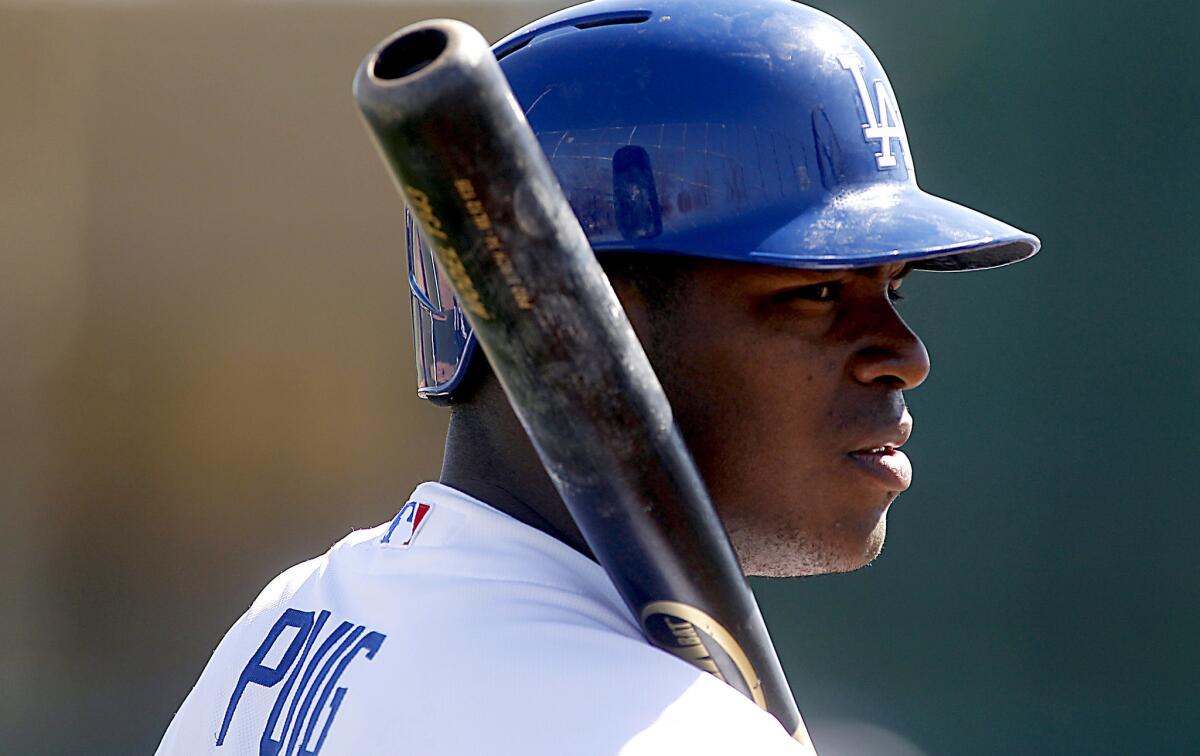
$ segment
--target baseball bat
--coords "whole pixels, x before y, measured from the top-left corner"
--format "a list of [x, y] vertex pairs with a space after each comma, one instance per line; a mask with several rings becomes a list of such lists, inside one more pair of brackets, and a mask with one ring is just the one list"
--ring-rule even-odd
[[453, 20], [433, 20], [402, 28], [365, 57], [355, 77], [354, 92], [362, 115], [425, 240], [430, 244], [516, 413], [585, 540], [652, 642], [720, 678], [775, 716], [793, 737], [811, 749], [811, 743], [752, 593], [701, 478], [673, 420], [668, 401], [619, 302], [486, 41], [474, 28]]

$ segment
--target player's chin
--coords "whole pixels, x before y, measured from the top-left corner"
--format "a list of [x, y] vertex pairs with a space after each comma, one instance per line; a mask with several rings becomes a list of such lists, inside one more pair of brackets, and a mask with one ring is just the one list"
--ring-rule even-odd
[[839, 564], [833, 565], [825, 572], [848, 572], [856, 570], [869, 564], [881, 554], [886, 536], [886, 515], [882, 515], [874, 526], [860, 538], [853, 539], [846, 543], [843, 551], [844, 557]]
[[819, 569], [805, 574], [827, 574], [851, 572], [868, 565], [881, 554], [886, 535], [886, 514], [877, 520], [873, 527], [857, 531], [851, 529], [838, 532], [838, 538], [834, 539], [835, 547], [831, 550]]
[[868, 525], [862, 524], [857, 527], [846, 523], [819, 533], [803, 530], [760, 533], [755, 536], [744, 530], [730, 535], [746, 575], [766, 577], [791, 577], [850, 572], [869, 564], [881, 553], [886, 534], [886, 514], [882, 515]]

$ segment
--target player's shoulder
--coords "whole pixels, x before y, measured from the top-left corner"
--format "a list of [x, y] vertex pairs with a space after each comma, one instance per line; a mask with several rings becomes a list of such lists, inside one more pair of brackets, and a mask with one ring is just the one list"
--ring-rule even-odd
[[514, 592], [501, 602], [460, 597], [469, 611], [450, 615], [434, 636], [407, 637], [390, 649], [388, 659], [350, 682], [336, 729], [329, 731], [327, 753], [382, 754], [397, 751], [438, 755], [486, 753], [496, 756], [547, 756], [560, 753], [645, 755], [669, 752], [795, 754], [796, 746], [776, 721], [732, 688], [685, 662], [649, 645], [630, 624], [629, 632], [608, 627], [594, 617], [548, 601], [536, 591], [523, 598]]
[[[679, 751], [681, 746], [709, 753], [714, 745], [727, 752], [795, 753], [795, 745], [775, 720], [731, 688], [685, 662], [649, 645], [601, 566], [559, 542], [490, 508], [455, 541], [465, 549], [438, 573], [422, 572], [418, 579], [432, 584], [418, 603], [428, 611], [425, 617], [397, 628], [386, 642], [395, 643], [368, 678], [363, 676], [354, 706], [345, 705], [345, 721], [327, 742], [333, 753], [388, 753], [391, 748], [429, 754], [487, 753], [533, 755], [562, 753], [566, 742], [576, 754], [643, 754]], [[461, 722], [462, 712], [470, 712], [470, 722]]]
[[429, 753], [559, 754], [564, 742], [575, 744], [571, 753], [643, 755], [680, 752], [721, 753], [794, 754], [797, 748], [777, 721], [735, 690], [684, 661], [648, 644], [638, 633], [614, 633], [592, 625], [568, 624], [543, 616], [533, 621], [493, 627], [493, 636], [467, 657], [470, 665], [454, 670], [456, 697], [463, 709], [474, 712], [478, 727], [465, 730], [451, 727], [413, 732], [418, 751]]
[[[443, 485], [423, 484], [387, 523], [349, 534], [322, 555], [287, 569], [269, 583], [221, 642], [164, 738], [160, 753], [242, 753], [226, 743], [257, 744], [276, 737], [293, 738], [303, 745], [330, 738], [324, 753], [370, 753], [366, 739], [400, 721], [395, 702], [408, 701], [419, 710], [426, 702], [450, 700], [481, 686], [481, 675], [510, 681], [508, 685], [487, 687], [487, 699], [512, 700], [521, 690], [526, 668], [539, 662], [532, 650], [592, 634], [634, 637], [638, 632], [600, 567], [563, 544]], [[438, 719], [428, 714], [413, 721], [414, 731], [442, 731]], [[320, 720], [324, 729], [309, 727]]]
[[486, 609], [493, 623], [506, 614], [506, 607], [564, 608], [568, 614], [584, 614], [600, 620], [605, 627], [636, 628], [602, 568], [563, 543], [455, 489], [436, 483], [425, 483], [418, 486], [389, 522], [347, 534], [325, 553], [290, 567], [269, 582], [234, 627], [260, 627], [281, 621], [284, 608], [319, 614], [322, 608], [337, 616], [356, 617], [393, 628], [437, 626], [444, 620], [459, 622]]
[[423, 483], [386, 524], [348, 534], [323, 555], [290, 568], [271, 581], [221, 643], [164, 738], [160, 753], [258, 754], [260, 749], [347, 754], [559, 754], [568, 742], [572, 753], [633, 754], [680, 750], [787, 753], [790, 741], [776, 722], [735, 691], [679, 659], [648, 645], [601, 567], [560, 542], [452, 489]]
[[[333, 544], [327, 552], [285, 570], [266, 585], [241, 621], [257, 622], [291, 602], [302, 601], [378, 616], [399, 609], [399, 618], [407, 625], [415, 619], [412, 612], [403, 610], [408, 603], [436, 598], [435, 588], [451, 583], [522, 581], [577, 585], [580, 557], [568, 547], [465, 494], [439, 483], [423, 483], [401, 504], [391, 520], [370, 528], [353, 531]], [[380, 601], [382, 593], [392, 600]]]

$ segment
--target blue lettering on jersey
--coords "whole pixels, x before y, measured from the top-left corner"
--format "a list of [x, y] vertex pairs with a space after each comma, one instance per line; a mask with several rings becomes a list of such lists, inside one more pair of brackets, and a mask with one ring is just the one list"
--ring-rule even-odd
[[[244, 668], [230, 698], [216, 743], [218, 747], [223, 745], [238, 704], [248, 685], [253, 684], [272, 689], [287, 677], [280, 689], [271, 712], [266, 721], [260, 742], [260, 756], [317, 756], [347, 692], [347, 687], [335, 687], [351, 662], [362, 653], [369, 661], [378, 652], [386, 636], [376, 631], [367, 632], [365, 626], [343, 621], [316, 644], [331, 613], [323, 609], [319, 615], [289, 607], [279, 618]], [[275, 667], [266, 666], [264, 662], [289, 627], [297, 631]], [[324, 723], [313, 745], [313, 739], [317, 724], [323, 717]], [[281, 726], [279, 721], [286, 705], [287, 713]]]

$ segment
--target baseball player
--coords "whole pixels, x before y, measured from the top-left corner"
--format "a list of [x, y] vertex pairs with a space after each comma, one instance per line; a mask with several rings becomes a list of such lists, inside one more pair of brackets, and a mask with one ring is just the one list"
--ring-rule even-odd
[[[966, 271], [1014, 263], [1038, 251], [1037, 238], [987, 216], [920, 191], [896, 97], [874, 54], [851, 30], [828, 16], [789, 0], [598, 0], [542, 18], [494, 45], [494, 52], [654, 365], [747, 575], [795, 576], [857, 569], [880, 553], [889, 505], [911, 483], [911, 467], [901, 448], [913, 430], [903, 393], [920, 385], [930, 371], [926, 349], [896, 311], [902, 281], [913, 270]], [[723, 682], [648, 644], [566, 510], [486, 361], [427, 246], [409, 223], [409, 256], [419, 395], [451, 408], [442, 478], [419, 485], [390, 522], [343, 538], [325, 554], [287, 570], [271, 583], [223, 639], [162, 739], [159, 754], [520, 754], [799, 753], [799, 747], [773, 718]]]

